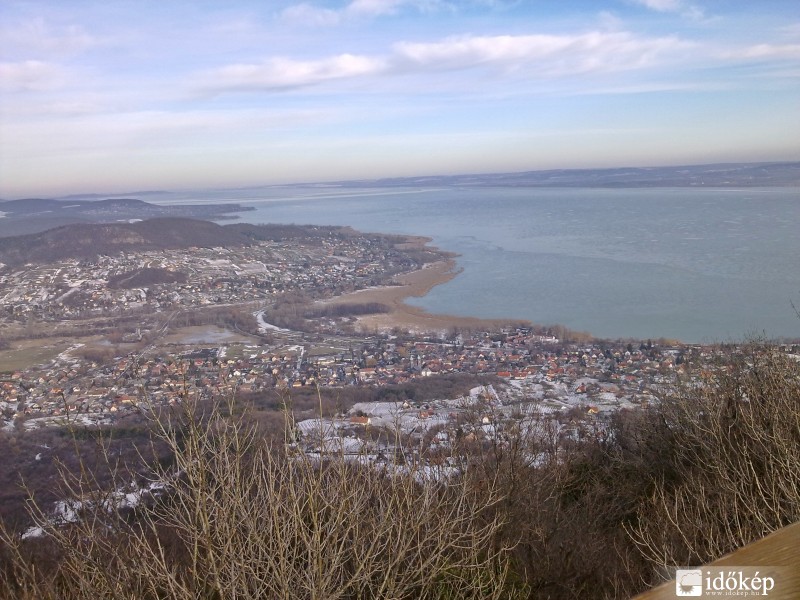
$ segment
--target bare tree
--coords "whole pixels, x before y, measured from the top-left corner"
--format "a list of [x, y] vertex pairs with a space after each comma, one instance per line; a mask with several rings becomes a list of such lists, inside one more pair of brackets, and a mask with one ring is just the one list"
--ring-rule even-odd
[[656, 481], [651, 494], [639, 509], [639, 520], [628, 530], [651, 562], [665, 567], [706, 563], [800, 519], [800, 363], [772, 347], [753, 345], [734, 365], [729, 364], [713, 373], [705, 373], [705, 382], [680, 387], [662, 401], [656, 415], [663, 424], [663, 435], [670, 437], [674, 468]]
[[497, 488], [476, 490], [466, 477], [439, 482], [410, 467], [382, 470], [346, 462], [342, 456], [320, 462], [300, 453], [290, 455], [262, 440], [256, 428], [230, 416], [233, 406], [216, 405], [206, 411], [190, 403], [179, 419], [155, 419], [156, 435], [173, 449], [176, 463], [168, 468], [155, 466], [149, 477], [164, 490], [130, 516], [118, 508], [119, 488], [89, 499], [91, 480], [64, 476], [74, 497], [83, 499], [70, 523], [58, 523], [36, 505], [31, 512], [57, 557], [54, 569], [41, 570], [29, 558], [25, 540], [5, 529], [0, 533], [13, 567], [4, 582], [10, 598], [277, 598], [292, 599], [385, 598], [506, 598], [515, 594], [508, 582], [508, 548], [496, 542], [502, 516], [492, 509], [502, 498]]

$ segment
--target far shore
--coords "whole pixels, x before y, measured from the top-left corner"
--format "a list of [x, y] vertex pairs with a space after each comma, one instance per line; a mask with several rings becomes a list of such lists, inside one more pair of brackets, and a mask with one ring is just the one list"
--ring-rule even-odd
[[488, 319], [442, 314], [432, 314], [421, 308], [409, 305], [404, 301], [411, 297], [423, 297], [434, 287], [452, 280], [459, 273], [455, 259], [449, 258], [426, 265], [421, 269], [394, 277], [392, 281], [395, 285], [365, 289], [322, 301], [324, 305], [380, 303], [388, 307], [390, 312], [358, 316], [356, 329], [361, 332], [387, 332], [397, 328], [417, 333], [446, 331], [457, 328], [464, 329], [496, 329], [512, 324], [531, 324], [525, 320]]

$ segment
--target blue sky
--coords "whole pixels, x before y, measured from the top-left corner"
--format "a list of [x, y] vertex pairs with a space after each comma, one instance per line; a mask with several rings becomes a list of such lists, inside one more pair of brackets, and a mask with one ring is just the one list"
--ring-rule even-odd
[[691, 164], [730, 161], [800, 160], [800, 4], [795, 1], [647, 0], [543, 1], [464, 0], [373, 0], [288, 2], [183, 0], [0, 0], [0, 197], [237, 186], [417, 175], [592, 167]]

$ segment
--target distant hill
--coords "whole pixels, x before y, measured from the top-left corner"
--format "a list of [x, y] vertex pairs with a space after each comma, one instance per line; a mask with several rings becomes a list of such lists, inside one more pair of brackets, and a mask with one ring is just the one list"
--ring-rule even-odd
[[176, 217], [200, 219], [225, 219], [236, 213], [254, 209], [233, 203], [206, 204], [160, 205], [149, 203], [138, 199], [126, 198], [108, 198], [99, 200], [26, 198], [14, 200], [0, 201], [0, 212], [4, 213], [4, 217], [0, 219], [0, 236], [40, 232], [62, 225], [78, 223], [121, 223], [161, 217]]
[[27, 198], [14, 200], [0, 201], [0, 210], [8, 217], [34, 217], [49, 213], [55, 213], [65, 216], [83, 215], [87, 217], [105, 215], [112, 215], [121, 220], [135, 218], [142, 219], [163, 216], [197, 217], [199, 215], [208, 216], [235, 213], [253, 208], [231, 203], [219, 204], [201, 204], [159, 205], [132, 198], [108, 198], [100, 200], [78, 200]]
[[[321, 240], [325, 238], [355, 235], [355, 231], [347, 227], [328, 227], [293, 225], [267, 225], [233, 224], [222, 226], [209, 221], [178, 218], [157, 218], [134, 223], [94, 224], [70, 224], [31, 234], [0, 238], [0, 262], [13, 267], [27, 263], [48, 263], [67, 258], [89, 259], [102, 255], [112, 255], [124, 251], [162, 250], [198, 247], [238, 247], [251, 245], [259, 241], [283, 241], [291, 239]], [[146, 270], [128, 273], [113, 284], [122, 287], [157, 283], [165, 277], [180, 281], [181, 274]]]
[[0, 262], [16, 265], [32, 262], [46, 263], [65, 258], [90, 258], [105, 254], [115, 254], [121, 251], [175, 249], [194, 247], [239, 246], [252, 243], [250, 238], [231, 229], [206, 221], [176, 218], [159, 218], [130, 224], [78, 224], [62, 226], [42, 232], [28, 235], [0, 238]]
[[[257, 225], [245, 223], [236, 223], [224, 226], [228, 229], [240, 234], [253, 241], [284, 241], [298, 239], [310, 240], [328, 238], [333, 235], [339, 237], [357, 235], [356, 231], [349, 227], [280, 224], [261, 224]], [[384, 235], [380, 236], [388, 239], [394, 237], [390, 235]]]
[[654, 187], [782, 187], [800, 186], [800, 162], [781, 162], [777, 163], [735, 163], [661, 167], [588, 169], [562, 169], [506, 173], [472, 174], [448, 176], [408, 177], [340, 183], [347, 186], [386, 187], [442, 186], [505, 187], [596, 187], [619, 188]]

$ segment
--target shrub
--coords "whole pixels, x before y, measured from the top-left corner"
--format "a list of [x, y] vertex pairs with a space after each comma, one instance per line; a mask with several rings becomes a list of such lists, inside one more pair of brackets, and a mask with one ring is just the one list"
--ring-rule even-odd
[[661, 390], [662, 401], [649, 409], [621, 411], [606, 422], [590, 420], [577, 426], [583, 436], [566, 436], [549, 414], [530, 415], [510, 428], [506, 422], [502, 436], [464, 446], [464, 455], [476, 477], [493, 477], [504, 494], [496, 508], [502, 515], [501, 538], [512, 548], [512, 570], [533, 591], [533, 597], [562, 598], [626, 598], [659, 582], [677, 566], [705, 564], [800, 519], [800, 363], [772, 347], [752, 345], [737, 355], [730, 353], [718, 368], [704, 371], [702, 379], [675, 383]]
[[654, 482], [652, 493], [640, 507], [637, 524], [629, 530], [646, 556], [656, 565], [669, 566], [706, 563], [800, 519], [800, 363], [772, 347], [753, 345], [731, 363], [706, 376], [704, 384], [676, 386], [653, 415], [661, 424], [663, 437], [668, 437], [673, 466], [672, 477], [662, 476]]
[[[533, 598], [626, 598], [656, 583], [678, 565], [705, 564], [800, 518], [800, 363], [773, 348], [754, 345], [742, 352], [730, 349], [725, 365], [704, 371], [701, 378], [657, 389], [662, 401], [647, 409], [622, 411], [607, 421], [576, 415], [567, 424], [545, 412], [507, 420], [488, 403], [460, 416], [453, 456], [431, 455], [431, 464], [461, 464], [461, 475], [435, 479], [418, 464], [379, 468], [340, 455], [321, 460], [271, 445], [237, 405], [188, 406], [180, 417], [154, 419], [157, 440], [169, 447], [174, 461], [157, 460], [148, 478], [169, 484], [134, 510], [118, 510], [121, 483], [110, 486], [93, 478], [83, 462], [61, 477], [67, 488], [62, 497], [80, 499], [81, 520], [57, 527], [34, 503], [32, 515], [49, 536], [32, 542], [3, 530], [7, 595], [14, 598], [163, 597], [188, 598], [470, 598], [527, 596]], [[324, 397], [317, 395], [320, 414]]]
[[[62, 475], [66, 491], [81, 502], [72, 506], [80, 518], [59, 525], [35, 505], [31, 514], [47, 535], [43, 543], [21, 539], [5, 529], [0, 533], [8, 560], [4, 581], [9, 598], [96, 598], [100, 597], [171, 598], [280, 598], [295, 599], [378, 598], [505, 598], [514, 595], [507, 583], [507, 549], [495, 542], [500, 520], [490, 509], [501, 498], [498, 490], [474, 489], [467, 479], [454, 479], [446, 485], [414, 468], [398, 471], [359, 466], [340, 459], [316, 461], [303, 454], [287, 454], [272, 447], [241, 419], [224, 416], [233, 412], [218, 406], [206, 414], [191, 405], [180, 420], [159, 420], [156, 435], [171, 447], [176, 458], [173, 468], [152, 467], [151, 479], [168, 485], [132, 511], [120, 510], [119, 486], [99, 494], [90, 477]], [[31, 553], [33, 544], [49, 564], [41, 563]]]

